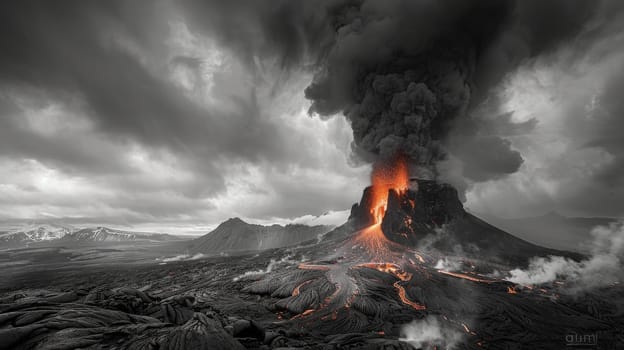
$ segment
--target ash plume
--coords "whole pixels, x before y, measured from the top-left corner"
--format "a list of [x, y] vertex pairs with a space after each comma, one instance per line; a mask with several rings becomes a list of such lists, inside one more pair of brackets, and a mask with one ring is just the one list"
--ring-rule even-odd
[[[474, 152], [481, 154], [476, 169], [469, 168], [463, 175], [475, 181], [483, 181], [515, 172], [523, 162], [521, 155], [511, 148], [510, 142], [498, 135], [482, 133], [473, 127], [456, 129], [457, 119], [472, 119], [471, 110], [482, 101], [491, 87], [524, 60], [547, 52], [580, 31], [591, 10], [588, 2], [574, 4], [578, 12], [562, 2], [546, 5], [537, 2], [489, 1], [468, 2], [462, 1], [396, 1], [384, 2], [364, 1], [353, 7], [337, 26], [333, 45], [311, 85], [306, 90], [306, 97], [312, 100], [310, 111], [325, 117], [341, 111], [351, 123], [354, 139], [353, 150], [361, 159], [376, 162], [399, 153], [408, 156], [414, 175], [427, 178], [438, 175], [437, 163], [446, 160], [450, 152], [461, 160], [474, 161]], [[549, 18], [547, 26], [541, 22], [557, 8], [572, 14], [564, 23]], [[450, 130], [457, 142], [448, 142]], [[463, 122], [474, 126], [480, 124]], [[466, 147], [473, 152], [464, 152]]]
[[[400, 153], [408, 157], [412, 175], [423, 178], [442, 176], [460, 184], [466, 179], [475, 182], [497, 178], [516, 172], [524, 160], [506, 138], [506, 132], [493, 133], [491, 129], [518, 128], [504, 113], [499, 120], [485, 122], [473, 112], [479, 104], [487, 100], [489, 91], [509, 73], [527, 60], [546, 55], [581, 34], [591, 22], [593, 32], [600, 32], [600, 22], [596, 18], [609, 1], [502, 1], [493, 0], [479, 1], [444, 0], [440, 1], [417, 1], [327, 0], [309, 4], [278, 0], [258, 3], [251, 12], [244, 1], [190, 3], [190, 18], [197, 17], [194, 13], [210, 13], [216, 20], [199, 23], [256, 66], [259, 57], [271, 62], [278, 61], [286, 70], [304, 66], [313, 72], [313, 81], [305, 90], [305, 95], [312, 103], [309, 112], [325, 119], [342, 112], [353, 128], [353, 160], [374, 163]], [[217, 18], [237, 17], [244, 26], [237, 32]], [[531, 128], [535, 121], [521, 126]]]

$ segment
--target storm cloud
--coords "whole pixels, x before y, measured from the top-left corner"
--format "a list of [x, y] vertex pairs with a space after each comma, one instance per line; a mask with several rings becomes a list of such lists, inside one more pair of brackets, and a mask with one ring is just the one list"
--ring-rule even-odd
[[[348, 208], [367, 182], [368, 164], [400, 152], [409, 157], [414, 176], [435, 177], [463, 189], [469, 208], [496, 215], [516, 216], [552, 208], [576, 214], [622, 215], [624, 146], [617, 132], [623, 107], [618, 95], [624, 81], [617, 59], [622, 57], [621, 6], [615, 1], [382, 1], [184, 1], [176, 2], [19, 1], [0, 5], [0, 128], [0, 218], [61, 218], [130, 223], [176, 221], [211, 222], [234, 216], [278, 220]], [[542, 76], [559, 77], [544, 85]]]
[[[263, 74], [250, 70], [241, 57], [210, 38], [191, 33], [186, 26], [182, 11], [169, 2], [145, 3], [69, 1], [56, 4], [34, 1], [1, 4], [0, 42], [6, 53], [0, 59], [0, 158], [3, 176], [2, 217], [81, 216], [102, 220], [109, 216], [124, 221], [183, 220], [189, 218], [217, 220], [224, 216], [255, 214], [255, 206], [262, 206], [261, 217], [293, 217], [347, 207], [351, 200], [334, 196], [348, 182], [357, 182], [358, 169], [350, 169], [343, 149], [348, 149], [348, 134], [341, 133], [344, 123], [332, 123], [333, 130], [320, 121], [283, 119], [304, 113], [302, 75], [278, 79], [278, 68]], [[292, 187], [318, 181], [313, 172], [329, 169], [324, 175], [329, 191], [304, 193], [306, 197], [284, 198], [298, 193]], [[228, 195], [240, 199], [232, 208], [218, 210], [215, 199]], [[332, 135], [329, 143], [301, 130], [319, 128], [318, 135]], [[234, 187], [256, 195], [256, 201], [231, 193]], [[304, 173], [285, 187], [284, 174], [295, 175]], [[251, 179], [251, 184], [244, 179], [252, 171], [263, 175]], [[49, 184], [65, 189], [68, 193], [57, 193]], [[40, 182], [46, 173], [48, 184]]]

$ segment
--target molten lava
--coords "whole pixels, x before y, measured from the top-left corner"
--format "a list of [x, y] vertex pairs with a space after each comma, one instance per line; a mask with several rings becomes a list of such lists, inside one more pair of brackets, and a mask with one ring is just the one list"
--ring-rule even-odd
[[300, 294], [300, 289], [307, 284], [312, 282], [314, 280], [308, 280], [296, 286], [292, 293], [292, 297], [297, 296]]
[[393, 242], [387, 239], [383, 232], [379, 223], [378, 223], [360, 230], [354, 238], [354, 242], [362, 246], [368, 254], [368, 258], [374, 262], [381, 262], [386, 260], [390, 254], [388, 253], [389, 247]]
[[376, 165], [373, 169], [371, 176], [372, 188], [372, 207], [368, 208], [373, 216], [376, 224], [381, 224], [387, 208], [388, 198], [388, 193], [390, 189], [394, 189], [397, 193], [401, 194], [408, 190], [409, 186], [409, 177], [407, 164], [404, 158], [400, 157], [396, 157], [394, 161]]
[[299, 269], [308, 270], [313, 270], [326, 271], [330, 270], [330, 266], [324, 265], [313, 264], [309, 264], [301, 263], [298, 267]]
[[357, 266], [375, 269], [379, 271], [393, 275], [399, 279], [393, 285], [397, 291], [401, 302], [417, 310], [425, 310], [427, 306], [411, 301], [408, 297], [405, 288], [399, 284], [402, 282], [410, 281], [412, 278], [412, 274], [403, 270], [402, 270], [400, 266], [394, 263], [364, 263]]
[[443, 270], [438, 270], [439, 273], [451, 276], [458, 278], [469, 280], [474, 282], [485, 283], [493, 283], [496, 281], [492, 280], [489, 280], [472, 276], [467, 274], [454, 272]]
[[400, 194], [405, 193], [409, 187], [409, 177], [407, 164], [404, 158], [400, 157], [395, 157], [392, 161], [376, 164], [373, 169], [371, 176], [371, 199], [368, 210], [374, 220], [373, 224], [359, 231], [354, 240], [363, 247], [368, 252], [369, 258], [375, 262], [385, 261], [388, 257], [389, 246], [393, 243], [384, 236], [381, 226], [382, 222], [387, 209], [388, 201], [388, 194], [391, 189]]

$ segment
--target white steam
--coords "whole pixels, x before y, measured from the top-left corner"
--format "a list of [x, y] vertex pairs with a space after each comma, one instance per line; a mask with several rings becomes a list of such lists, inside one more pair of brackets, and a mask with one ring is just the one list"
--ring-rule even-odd
[[232, 279], [235, 282], [246, 277], [262, 275], [272, 272], [275, 267], [281, 264], [293, 264], [297, 262], [290, 259], [292, 255], [286, 255], [279, 260], [271, 259], [269, 263], [265, 269], [254, 270], [248, 271]]
[[444, 257], [443, 259], [439, 259], [435, 265], [435, 269], [443, 270], [448, 271], [456, 271], [461, 269], [462, 263], [460, 260], [450, 257]]
[[445, 239], [449, 237], [448, 229], [446, 225], [442, 225], [441, 227], [435, 229], [434, 233], [427, 234], [427, 235], [419, 240], [418, 245], [416, 249], [420, 251], [430, 252], [431, 251], [435, 251], [434, 245], [438, 242]]
[[421, 320], [415, 320], [410, 323], [403, 326], [401, 330], [401, 336], [399, 340], [408, 343], [418, 349], [432, 349], [436, 348], [453, 349], [459, 342], [463, 334], [451, 328], [444, 327], [436, 317], [432, 316], [428, 316]]
[[538, 284], [547, 283], [559, 279], [574, 283], [583, 288], [590, 288], [608, 285], [622, 281], [624, 276], [624, 221], [606, 226], [599, 226], [590, 231], [594, 239], [589, 246], [590, 250], [590, 257], [579, 262], [560, 256], [541, 257], [533, 258], [526, 270], [518, 269], [512, 270], [507, 280], [520, 284]]
[[188, 254], [183, 254], [172, 257], [162, 259], [163, 263], [171, 262], [182, 261], [193, 260], [197, 260], [205, 257], [205, 255], [201, 253], [198, 253], [192, 256]]

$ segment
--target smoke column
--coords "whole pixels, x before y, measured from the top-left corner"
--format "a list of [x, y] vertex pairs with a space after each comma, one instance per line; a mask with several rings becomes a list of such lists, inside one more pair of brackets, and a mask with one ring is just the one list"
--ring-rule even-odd
[[[436, 176], [436, 164], [447, 157], [449, 152], [447, 136], [458, 118], [470, 118], [470, 109], [482, 100], [490, 87], [525, 59], [538, 55], [552, 48], [581, 29], [586, 14], [579, 14], [567, 23], [549, 22], [549, 26], [539, 26], [551, 5], [543, 5], [533, 2], [494, 1], [365, 1], [347, 8], [336, 18], [333, 44], [315, 77], [314, 81], [304, 92], [313, 103], [310, 111], [325, 117], [341, 111], [351, 123], [354, 138], [353, 151], [359, 158], [376, 163], [400, 153], [408, 157], [414, 175], [429, 178]], [[481, 180], [515, 172], [522, 163], [521, 155], [510, 148], [510, 142], [496, 136], [479, 134], [475, 127], [454, 133], [461, 138], [461, 143], [486, 155], [494, 153], [483, 165], [483, 171], [490, 174], [472, 174], [474, 179]], [[567, 8], [565, 4], [558, 3], [563, 10]], [[460, 144], [458, 155], [462, 156]]]
[[[399, 153], [408, 158], [411, 175], [427, 178], [436, 177], [440, 171], [439, 163], [451, 155], [466, 164], [463, 176], [472, 181], [484, 181], [516, 172], [524, 160], [504, 136], [484, 132], [474, 108], [487, 100], [489, 91], [509, 73], [528, 60], [545, 56], [587, 31], [588, 25], [605, 12], [609, 1], [474, 0], [331, 0], [308, 2], [284, 0], [251, 2], [235, 0], [225, 2], [188, 0], [189, 16], [193, 18], [194, 12], [212, 15], [208, 20], [203, 16], [201, 24], [255, 66], [260, 58], [281, 64], [285, 70], [302, 69], [313, 71], [313, 80], [305, 90], [305, 95], [312, 102], [310, 113], [326, 118], [342, 113], [351, 123], [354, 140], [352, 146], [354, 158], [375, 164]], [[219, 18], [237, 18], [237, 30]], [[508, 118], [498, 123], [512, 123]], [[599, 32], [595, 24], [591, 30]]]

